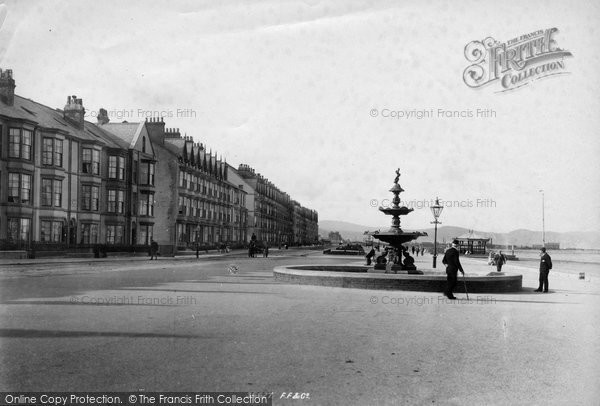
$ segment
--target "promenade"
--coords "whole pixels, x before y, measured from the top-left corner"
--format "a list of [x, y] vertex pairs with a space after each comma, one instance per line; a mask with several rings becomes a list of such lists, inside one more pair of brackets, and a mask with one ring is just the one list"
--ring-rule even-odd
[[[600, 396], [597, 361], [600, 357], [597, 327], [600, 323], [600, 287], [596, 280], [580, 280], [558, 272], [550, 274], [550, 294], [532, 292], [537, 286], [537, 272], [510, 262], [505, 271], [523, 273], [523, 292], [511, 294], [470, 295], [469, 302], [462, 293], [454, 303], [433, 292], [378, 291], [279, 284], [272, 279], [272, 268], [280, 264], [357, 263], [362, 258], [331, 258], [314, 251], [272, 251], [270, 258], [247, 258], [243, 252], [194, 258], [161, 258], [157, 261], [135, 258], [57, 261], [36, 260], [22, 265], [0, 264], [0, 385], [2, 390], [153, 391], [273, 391], [276, 405], [397, 405], [402, 404], [593, 405]], [[496, 269], [480, 260], [461, 258], [467, 273]], [[286, 392], [310, 393], [308, 401], [278, 399]], [[417, 257], [417, 267], [430, 264], [431, 256]], [[237, 265], [239, 274], [228, 273], [229, 264]]]

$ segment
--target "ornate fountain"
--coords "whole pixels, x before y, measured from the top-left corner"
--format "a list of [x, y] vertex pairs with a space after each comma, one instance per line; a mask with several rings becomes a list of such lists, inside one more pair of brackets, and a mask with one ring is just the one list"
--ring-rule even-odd
[[392, 226], [387, 232], [376, 232], [372, 234], [374, 238], [387, 243], [393, 248], [391, 251], [388, 259], [392, 266], [384, 264], [377, 263], [374, 269], [385, 269], [387, 273], [388, 268], [396, 273], [399, 271], [403, 273], [411, 273], [422, 274], [422, 272], [417, 270], [414, 261], [403, 244], [422, 236], [427, 236], [427, 233], [415, 231], [409, 232], [404, 232], [400, 227], [400, 216], [410, 214], [414, 209], [399, 205], [401, 201], [399, 194], [405, 190], [398, 183], [400, 176], [400, 170], [397, 168], [393, 186], [389, 189], [394, 195], [391, 207], [378, 207], [384, 214], [392, 216]]
[[[273, 272], [276, 280], [288, 283], [349, 288], [419, 291], [434, 292], [441, 292], [445, 290], [447, 285], [447, 276], [444, 271], [429, 269], [422, 271], [415, 269], [414, 260], [402, 244], [428, 234], [421, 232], [404, 232], [400, 227], [400, 216], [408, 214], [414, 210], [400, 205], [399, 194], [404, 191], [398, 183], [400, 175], [399, 168], [396, 172], [394, 184], [390, 190], [394, 196], [391, 207], [378, 209], [385, 214], [392, 216], [392, 226], [388, 231], [369, 233], [375, 238], [389, 244], [391, 248], [387, 256], [387, 263], [376, 263], [375, 267], [345, 263], [337, 264], [314, 264], [281, 266], [275, 267]], [[484, 265], [485, 275], [473, 273], [467, 274], [465, 283], [457, 285], [457, 292], [461, 292], [464, 286], [464, 292], [477, 293], [506, 292], [517, 292], [522, 290], [522, 274], [506, 274], [498, 275], [494, 271], [490, 277], [488, 268]], [[389, 270], [400, 275], [381, 275]]]

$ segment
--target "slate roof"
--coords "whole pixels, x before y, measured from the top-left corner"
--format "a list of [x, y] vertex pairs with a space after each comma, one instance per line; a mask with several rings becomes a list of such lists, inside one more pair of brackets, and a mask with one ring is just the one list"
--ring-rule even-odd
[[86, 121], [83, 129], [79, 129], [73, 124], [64, 118], [62, 109], [54, 109], [23, 97], [14, 95], [14, 106], [9, 106], [0, 102], [0, 115], [13, 119], [20, 119], [33, 122], [46, 129], [54, 129], [68, 133], [80, 139], [85, 140], [103, 143], [110, 147], [118, 148], [122, 146], [111, 138], [107, 138], [105, 131], [99, 131], [97, 125]]
[[138, 136], [142, 129], [145, 123], [133, 123], [126, 122], [122, 123], [108, 123], [97, 126], [105, 131], [110, 133], [115, 136], [120, 142], [124, 143], [124, 148], [134, 148]]

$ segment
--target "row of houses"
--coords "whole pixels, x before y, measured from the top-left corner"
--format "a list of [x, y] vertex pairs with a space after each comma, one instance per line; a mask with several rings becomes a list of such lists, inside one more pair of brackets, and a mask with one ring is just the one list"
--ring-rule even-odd
[[15, 94], [15, 81], [11, 70], [0, 71], [0, 249], [21, 249], [87, 251], [98, 246], [115, 251], [142, 249], [153, 239], [159, 243], [162, 254], [170, 254], [185, 248], [207, 248], [221, 245], [244, 246], [253, 235], [264, 244], [308, 244], [318, 241], [318, 215], [316, 211], [303, 207], [248, 165], [243, 164], [234, 168], [191, 137], [181, 134], [179, 129], [166, 128], [162, 117], [151, 118], [139, 123], [111, 123], [105, 109], [99, 109], [96, 123], [86, 122], [83, 101], [76, 96], [69, 96], [63, 109], [55, 109]]

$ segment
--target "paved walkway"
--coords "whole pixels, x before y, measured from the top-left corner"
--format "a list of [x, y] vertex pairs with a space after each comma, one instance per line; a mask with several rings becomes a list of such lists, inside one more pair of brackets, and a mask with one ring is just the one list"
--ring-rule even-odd
[[[550, 274], [550, 294], [532, 293], [537, 284], [537, 272], [525, 268], [523, 293], [471, 295], [469, 302], [461, 294], [455, 303], [435, 293], [366, 290], [278, 284], [272, 280], [272, 267], [285, 260], [276, 258], [250, 260], [241, 256], [231, 260], [239, 266], [239, 275], [229, 275], [221, 261], [217, 270], [212, 261], [164, 261], [170, 279], [160, 283], [142, 278], [166, 273], [164, 269], [143, 269], [144, 262], [139, 262], [141, 272], [126, 271], [34, 279], [40, 283], [71, 281], [77, 293], [54, 291], [51, 297], [22, 297], [0, 304], [1, 345], [0, 382], [5, 390], [172, 390], [273, 391], [276, 400], [285, 392], [310, 393], [310, 401], [278, 400], [276, 405], [397, 405], [401, 404], [458, 405], [591, 405], [600, 400], [600, 383], [598, 327], [600, 323], [600, 290], [595, 283]], [[134, 277], [112, 287], [100, 287], [100, 278], [122, 278], [131, 273]], [[467, 272], [483, 265], [474, 259], [463, 259]], [[325, 260], [324, 256], [311, 256], [294, 260], [318, 263]], [[129, 302], [97, 304], [97, 300], [128, 298]], [[23, 283], [32, 284], [32, 280], [22, 277]], [[357, 259], [339, 259], [349, 264]]]
[[[149, 261], [148, 255], [133, 256], [129, 255], [116, 255], [102, 258], [54, 257], [27, 259], [7, 258], [0, 258], [0, 266], [5, 265], [18, 265], [37, 264], [54, 263], [58, 264], [63, 263], [83, 263], [92, 262], [97, 263], [127, 261]], [[283, 249], [270, 248], [269, 252], [269, 256], [296, 255], [307, 255], [322, 251], [318, 249], [296, 248], [291, 248], [287, 250]], [[218, 250], [200, 251], [198, 259], [231, 256], [246, 256], [248, 251], [245, 249], [235, 249], [225, 253]], [[179, 252], [175, 257], [159, 257], [159, 260], [185, 260], [196, 259], [196, 253], [191, 251]], [[260, 253], [257, 258], [263, 257]]]

